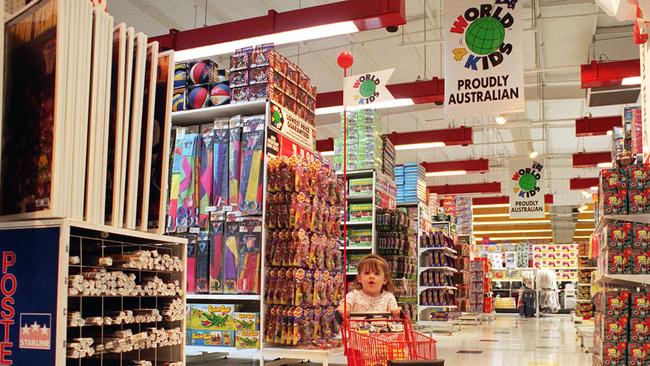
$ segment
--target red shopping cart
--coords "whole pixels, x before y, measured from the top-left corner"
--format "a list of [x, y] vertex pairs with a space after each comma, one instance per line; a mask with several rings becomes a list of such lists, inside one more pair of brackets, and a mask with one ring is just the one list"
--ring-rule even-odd
[[343, 335], [348, 364], [352, 366], [386, 366], [388, 361], [421, 360], [436, 360], [436, 341], [429, 337], [413, 330], [410, 320], [406, 314], [402, 312], [401, 320], [393, 318], [390, 313], [355, 314], [351, 314], [350, 318], [345, 319]]

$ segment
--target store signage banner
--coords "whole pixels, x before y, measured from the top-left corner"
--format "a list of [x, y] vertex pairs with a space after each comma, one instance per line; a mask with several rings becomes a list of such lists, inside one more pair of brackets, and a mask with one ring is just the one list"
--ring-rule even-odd
[[510, 194], [509, 218], [545, 218], [545, 213], [544, 208], [545, 204], [544, 200], [545, 190], [542, 183], [543, 175], [543, 165], [535, 160], [531, 159], [514, 159], [509, 161], [509, 171], [511, 175], [512, 188]]
[[288, 110], [274, 103], [271, 103], [270, 108], [270, 127], [274, 129], [280, 134], [294, 141], [310, 151], [315, 151], [316, 137], [316, 132], [315, 127]]
[[59, 240], [60, 232], [58, 228], [10, 229], [0, 230], [0, 272], [2, 287], [0, 298], [0, 312], [2, 319], [0, 326], [0, 348], [0, 365], [58, 365], [57, 355], [66, 350], [55, 347], [55, 339], [58, 321], [57, 306], [57, 294], [58, 286], [66, 286], [59, 281]]
[[344, 80], [344, 106], [353, 107], [367, 106], [371, 109], [373, 104], [394, 100], [394, 98], [386, 86], [395, 69], [394, 68], [347, 77]]
[[443, 26], [445, 49], [445, 118], [460, 118], [472, 116], [519, 112], [524, 110], [523, 28], [524, 19], [523, 12], [523, 2], [516, 0], [496, 0], [492, 1], [468, 0], [445, 0], [443, 12], [445, 17]]

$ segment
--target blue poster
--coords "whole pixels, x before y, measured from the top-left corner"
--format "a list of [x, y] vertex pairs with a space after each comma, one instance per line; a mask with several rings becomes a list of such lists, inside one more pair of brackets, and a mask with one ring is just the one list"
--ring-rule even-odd
[[38, 228], [36, 229], [14, 229], [0, 230], [0, 365], [40, 365], [44, 366], [55, 365], [55, 340], [57, 316], [56, 307], [60, 228]]

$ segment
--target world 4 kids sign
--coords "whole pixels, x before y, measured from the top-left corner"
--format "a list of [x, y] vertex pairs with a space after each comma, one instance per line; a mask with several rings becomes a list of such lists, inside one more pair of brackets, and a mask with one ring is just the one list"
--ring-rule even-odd
[[444, 0], [445, 60], [445, 118], [459, 118], [480, 115], [524, 111], [523, 42], [523, 3], [518, 4], [518, 0], [496, 0], [492, 1], [468, 0]]
[[543, 165], [534, 160], [528, 159], [517, 159], [509, 161], [509, 170], [511, 177], [512, 188], [510, 196], [509, 218], [545, 218], [545, 204], [544, 197], [545, 191], [543, 185], [541, 184], [543, 175]]

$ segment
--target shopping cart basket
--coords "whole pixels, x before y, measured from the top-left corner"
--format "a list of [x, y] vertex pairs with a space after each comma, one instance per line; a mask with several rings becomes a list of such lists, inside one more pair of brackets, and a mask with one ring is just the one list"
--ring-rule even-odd
[[[352, 366], [386, 366], [389, 360], [397, 361], [406, 360], [436, 360], [436, 341], [426, 335], [413, 331], [410, 319], [404, 312], [400, 319], [393, 318], [390, 313], [374, 313], [372, 314], [351, 314], [351, 318], [345, 319], [343, 335], [348, 364]], [[377, 333], [370, 332], [380, 328], [387, 332]]]

